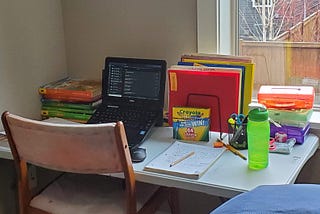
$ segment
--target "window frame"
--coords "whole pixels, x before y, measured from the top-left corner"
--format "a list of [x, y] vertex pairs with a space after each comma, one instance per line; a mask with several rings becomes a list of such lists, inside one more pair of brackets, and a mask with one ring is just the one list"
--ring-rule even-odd
[[238, 0], [197, 0], [197, 51], [200, 53], [215, 53], [236, 55], [239, 53], [238, 28]]
[[[214, 53], [235, 55], [239, 55], [239, 27], [238, 14], [239, 4], [238, 0], [197, 0], [197, 49], [198, 53]], [[314, 111], [310, 119], [311, 127], [315, 132], [319, 132], [320, 136], [320, 109], [316, 104], [313, 109]], [[257, 102], [257, 100], [253, 98], [252, 102]]]

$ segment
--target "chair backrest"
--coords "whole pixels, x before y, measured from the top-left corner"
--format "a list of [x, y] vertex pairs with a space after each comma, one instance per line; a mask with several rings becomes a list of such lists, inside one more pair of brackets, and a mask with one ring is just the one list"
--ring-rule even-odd
[[58, 124], [41, 121], [32, 120], [15, 115], [5, 111], [2, 115], [2, 122], [7, 135], [18, 173], [19, 189], [20, 195], [28, 195], [28, 201], [31, 200], [30, 195], [27, 191], [28, 186], [27, 175], [27, 163], [50, 169], [66, 172], [83, 173], [87, 174], [92, 173], [96, 174], [103, 173], [108, 173], [123, 172], [126, 181], [127, 201], [129, 209], [136, 210], [135, 185], [135, 179], [129, 149], [127, 142], [124, 126], [122, 122], [101, 124]]

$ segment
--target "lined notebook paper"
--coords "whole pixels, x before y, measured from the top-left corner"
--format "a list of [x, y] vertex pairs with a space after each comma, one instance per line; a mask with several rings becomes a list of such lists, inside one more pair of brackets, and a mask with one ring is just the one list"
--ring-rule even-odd
[[[225, 148], [215, 148], [207, 146], [176, 141], [166, 150], [158, 156], [145, 166], [144, 170], [149, 171], [163, 173], [178, 176], [189, 178], [196, 179], [200, 178], [208, 169], [222, 154], [225, 150]], [[178, 163], [171, 166], [174, 162], [178, 162]], [[187, 155], [193, 152], [193, 155]], [[183, 159], [181, 162], [177, 160]], [[182, 158], [188, 156], [187, 158]]]

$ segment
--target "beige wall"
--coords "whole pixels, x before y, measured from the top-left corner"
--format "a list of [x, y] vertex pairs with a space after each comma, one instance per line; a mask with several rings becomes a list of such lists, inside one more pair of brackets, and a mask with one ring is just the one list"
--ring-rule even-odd
[[66, 63], [63, 26], [60, 0], [30, 0], [26, 1], [20, 0], [0, 0], [0, 111], [9, 110], [15, 113], [36, 118], [40, 118], [40, 103], [37, 91], [38, 86], [48, 81], [66, 76], [67, 72]]
[[119, 56], [153, 58], [166, 59], [169, 65], [176, 63], [183, 52], [196, 52], [196, 0], [164, 0], [160, 1], [152, 0], [47, 0], [0, 0], [0, 111], [9, 110], [15, 113], [34, 118], [40, 118], [40, 103], [36, 88], [45, 83], [67, 76], [100, 79], [105, 57], [110, 56]]
[[196, 0], [133, 0], [62, 0], [63, 15], [65, 34], [68, 66], [68, 70], [72, 76], [76, 76], [94, 78], [101, 78], [101, 71], [104, 65], [104, 60], [106, 56], [119, 56], [153, 58], [167, 59], [168, 65], [174, 64], [179, 60], [179, 56], [183, 53], [196, 51], [196, 11]]

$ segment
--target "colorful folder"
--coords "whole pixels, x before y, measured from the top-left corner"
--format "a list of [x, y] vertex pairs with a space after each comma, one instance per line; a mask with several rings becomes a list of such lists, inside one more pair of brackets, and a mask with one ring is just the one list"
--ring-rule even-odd
[[182, 61], [178, 62], [178, 66], [187, 66], [194, 67], [199, 69], [199, 66], [204, 67], [211, 70], [211, 69], [215, 70], [220, 68], [220, 71], [223, 71], [230, 72], [230, 69], [236, 70], [239, 72], [240, 72], [241, 79], [240, 86], [241, 89], [240, 94], [240, 98], [239, 100], [240, 104], [239, 108], [239, 112], [242, 113], [244, 112], [244, 106], [248, 106], [249, 103], [245, 103], [245, 98], [244, 100], [245, 94], [245, 85], [246, 81], [245, 77], [245, 67], [243, 66], [234, 65], [220, 64], [201, 64], [189, 62], [180, 62]]
[[208, 66], [212, 65], [223, 65], [228, 67], [231, 66], [241, 66], [245, 68], [245, 79], [243, 84], [244, 86], [243, 108], [243, 114], [247, 114], [249, 110], [248, 104], [251, 102], [253, 89], [254, 77], [254, 70], [255, 64], [252, 62], [241, 60], [242, 59], [237, 56], [228, 56], [228, 57], [221, 55], [206, 55], [206, 57], [201, 57], [201, 55], [197, 56], [198, 55], [184, 55], [181, 57], [181, 61], [184, 62], [194, 63], [194, 65], [204, 65]]
[[223, 132], [227, 133], [228, 131], [227, 121], [232, 113], [238, 113], [240, 105], [241, 79], [241, 73], [236, 69], [228, 69], [228, 72], [222, 68], [213, 70], [204, 68], [197, 70], [190, 68], [191, 69], [168, 68], [169, 80], [169, 124], [172, 125], [172, 107], [177, 106], [203, 107], [211, 109], [210, 126], [211, 131]]

